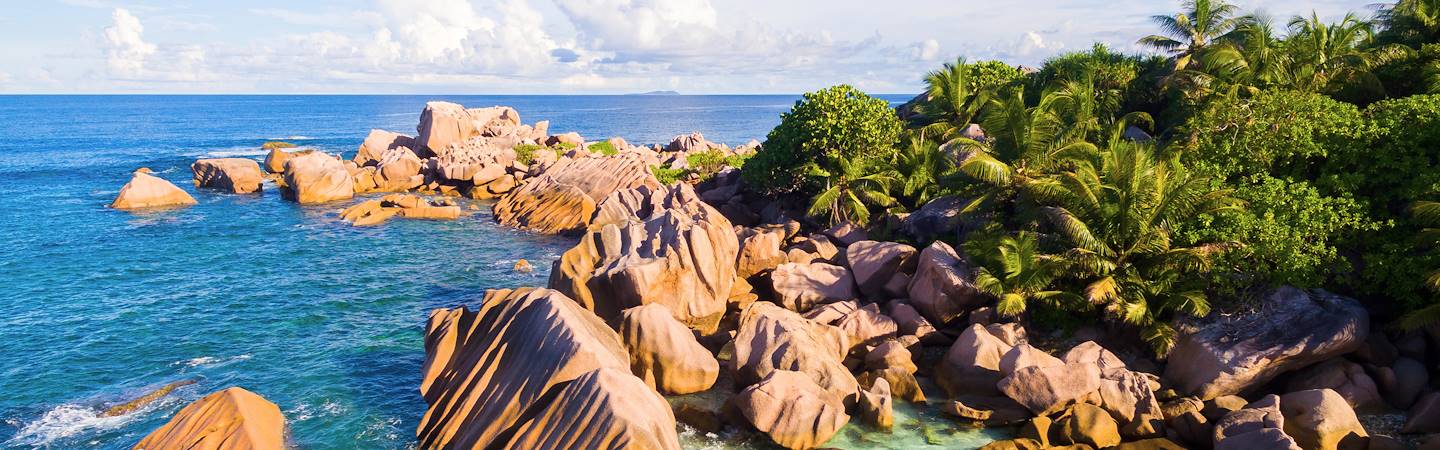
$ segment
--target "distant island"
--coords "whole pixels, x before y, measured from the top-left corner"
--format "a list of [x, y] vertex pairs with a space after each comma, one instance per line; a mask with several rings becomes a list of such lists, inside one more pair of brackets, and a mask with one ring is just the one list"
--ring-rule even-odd
[[655, 91], [651, 91], [642, 93], [626, 94], [629, 95], [645, 95], [647, 96], [652, 95], [680, 95], [680, 93], [676, 91], [670, 90], [659, 90]]

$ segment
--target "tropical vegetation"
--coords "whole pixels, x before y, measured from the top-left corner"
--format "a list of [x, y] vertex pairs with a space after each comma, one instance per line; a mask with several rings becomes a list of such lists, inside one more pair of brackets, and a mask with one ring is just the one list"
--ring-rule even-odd
[[1029, 318], [1087, 315], [1131, 331], [1163, 355], [1174, 343], [1177, 319], [1245, 305], [1249, 294], [1277, 284], [1324, 288], [1360, 298], [1397, 325], [1415, 327], [1440, 322], [1440, 203], [1429, 201], [1440, 188], [1440, 48], [1440, 0], [1404, 0], [1383, 6], [1370, 18], [1355, 13], [1330, 19], [1312, 13], [1278, 21], [1222, 0], [1188, 0], [1175, 13], [1153, 17], [1158, 32], [1137, 41], [1154, 52], [1132, 56], [1101, 45], [1051, 58], [1038, 68], [1024, 70], [994, 61], [952, 60], [924, 76], [925, 92], [899, 109], [844, 84], [804, 95], [742, 170], [747, 186], [807, 206], [803, 212], [817, 224], [886, 222], [941, 198], [959, 198], [963, 214], [984, 226], [942, 238], [961, 247], [975, 264], [976, 287], [996, 298], [999, 314]]

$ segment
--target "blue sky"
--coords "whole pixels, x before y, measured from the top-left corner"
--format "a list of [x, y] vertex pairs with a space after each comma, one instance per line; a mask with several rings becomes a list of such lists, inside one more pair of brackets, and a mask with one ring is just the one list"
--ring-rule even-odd
[[[917, 92], [923, 72], [957, 56], [1033, 65], [1056, 53], [1087, 48], [1096, 41], [1139, 52], [1133, 41], [1154, 31], [1147, 17], [1177, 10], [1178, 0], [889, 0], [486, 0], [150, 1], [62, 0], [13, 4], [0, 10], [0, 93], [516, 93], [622, 93], [669, 89], [689, 93], [796, 93], [844, 82], [874, 93]], [[1350, 10], [1369, 16], [1373, 0], [1236, 0], [1244, 10], [1261, 10], [1280, 19], [1314, 10], [1332, 20]]]

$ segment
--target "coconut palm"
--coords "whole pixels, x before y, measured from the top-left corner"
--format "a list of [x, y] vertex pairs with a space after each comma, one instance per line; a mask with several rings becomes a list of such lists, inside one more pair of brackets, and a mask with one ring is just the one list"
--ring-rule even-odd
[[[1440, 244], [1440, 202], [1430, 201], [1416, 201], [1411, 208], [1411, 216], [1420, 224], [1425, 227], [1420, 232], [1419, 239], [1422, 245], [1428, 248], [1433, 248], [1436, 244]], [[1414, 311], [1407, 314], [1400, 319], [1401, 328], [1412, 330], [1420, 329], [1440, 322], [1440, 302]], [[1440, 269], [1435, 269], [1426, 274], [1425, 287], [1440, 293]]]
[[978, 86], [970, 66], [962, 56], [952, 63], [947, 63], [941, 68], [926, 75], [925, 80], [927, 86], [926, 100], [920, 103], [918, 110], [923, 121], [928, 135], [943, 142], [958, 136], [969, 124], [973, 123], [989, 100], [988, 94]]
[[941, 151], [938, 143], [926, 137], [924, 128], [908, 137], [905, 144], [899, 147], [896, 157], [896, 168], [899, 175], [900, 194], [906, 198], [912, 209], [918, 207], [943, 194], [945, 182], [955, 174], [955, 164]]
[[1190, 173], [1175, 157], [1159, 158], [1151, 145], [1118, 140], [1092, 161], [1080, 163], [1054, 177], [1049, 190], [1041, 191], [1042, 212], [1069, 248], [1063, 254], [1087, 280], [1082, 295], [1092, 304], [1103, 308], [1107, 316], [1141, 328], [1143, 337], [1159, 355], [1167, 353], [1176, 336], [1166, 317], [1176, 313], [1198, 316], [1208, 314], [1209, 304], [1203, 290], [1191, 283], [1192, 275], [1209, 270], [1216, 256], [1234, 244], [1212, 243], [1182, 248], [1171, 243], [1174, 226], [1202, 214], [1212, 214], [1238, 206], [1226, 190], [1214, 190], [1208, 179]]
[[1440, 0], [1400, 0], [1394, 4], [1380, 9], [1377, 18], [1378, 22], [1385, 27], [1385, 33], [1387, 42], [1399, 43], [1417, 47], [1422, 44], [1440, 42]]
[[1409, 55], [1409, 48], [1399, 45], [1369, 46], [1374, 34], [1373, 24], [1360, 18], [1352, 13], [1345, 16], [1340, 22], [1327, 24], [1313, 12], [1309, 17], [1295, 16], [1289, 23], [1292, 54], [1295, 60], [1293, 88], [1310, 91], [1319, 91], [1330, 86], [1332, 81], [1339, 80], [1378, 86], [1379, 82], [1371, 73], [1372, 69], [1393, 60]]
[[996, 239], [980, 238], [966, 242], [966, 252], [971, 255], [978, 255], [980, 266], [975, 273], [975, 284], [978, 289], [998, 299], [996, 310], [1001, 316], [1014, 317], [1025, 312], [1029, 303], [1041, 302], [1058, 309], [1066, 309], [1077, 304], [1083, 305], [1083, 300], [1078, 295], [1053, 288], [1055, 280], [1065, 274], [1066, 260], [1057, 255], [1040, 253], [1036, 233], [1021, 232], [1011, 236], [1003, 236]]
[[1164, 34], [1148, 36], [1139, 40], [1140, 44], [1150, 46], [1167, 52], [1174, 56], [1176, 71], [1190, 68], [1195, 56], [1217, 39], [1233, 31], [1240, 22], [1237, 18], [1238, 8], [1221, 0], [1188, 0], [1181, 4], [1184, 11], [1173, 16], [1165, 15], [1152, 16], [1152, 20], [1162, 28]]
[[827, 171], [816, 166], [811, 168], [811, 176], [826, 179], [824, 189], [812, 199], [808, 214], [826, 221], [831, 225], [845, 222], [850, 222], [863, 225], [869, 222], [871, 206], [887, 208], [895, 204], [895, 200], [890, 194], [898, 183], [898, 175], [896, 171], [877, 161], [866, 158], [836, 158], [833, 165], [835, 171]]
[[1229, 92], [1243, 91], [1250, 93], [1278, 85], [1288, 85], [1290, 59], [1283, 40], [1277, 33], [1273, 20], [1266, 16], [1252, 15], [1241, 19], [1240, 23], [1235, 30], [1222, 37], [1221, 41], [1208, 49], [1199, 56], [1203, 70], [1191, 70], [1186, 74], [1191, 77], [1210, 78], [1197, 83], [1204, 85], [1215, 83], [1231, 88]]

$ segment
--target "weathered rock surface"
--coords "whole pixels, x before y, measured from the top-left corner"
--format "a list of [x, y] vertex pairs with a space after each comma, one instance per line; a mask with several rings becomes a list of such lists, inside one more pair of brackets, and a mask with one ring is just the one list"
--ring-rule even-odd
[[821, 304], [854, 299], [858, 296], [850, 271], [843, 267], [824, 263], [813, 263], [805, 264], [785, 263], [778, 266], [771, 274], [772, 289], [777, 294], [782, 305], [792, 310], [803, 312]]
[[212, 393], [180, 410], [171, 420], [142, 439], [134, 448], [138, 450], [182, 449], [213, 450], [285, 449], [285, 419], [279, 407], [256, 394], [239, 387], [232, 387]]
[[531, 448], [537, 446], [622, 448], [627, 447], [679, 449], [672, 411], [662, 397], [629, 374], [629, 357], [619, 336], [594, 314], [552, 289], [490, 290], [477, 311], [461, 308], [437, 310], [431, 314], [425, 338], [426, 354], [421, 392], [428, 406], [417, 430], [419, 448]]
[[690, 330], [674, 318], [668, 308], [656, 302], [624, 310], [618, 331], [630, 354], [630, 370], [649, 386], [667, 394], [680, 395], [704, 391], [714, 384], [719, 374], [719, 363], [710, 352], [697, 341]]
[[911, 246], [893, 242], [861, 241], [850, 245], [846, 250], [846, 261], [853, 274], [856, 283], [861, 293], [872, 300], [887, 300], [906, 296], [910, 278], [908, 274], [914, 272], [916, 250]]
[[375, 190], [383, 192], [401, 192], [414, 189], [424, 183], [425, 176], [421, 173], [425, 165], [409, 147], [397, 147], [385, 151], [376, 163]]
[[549, 286], [566, 294], [603, 317], [616, 318], [623, 309], [650, 303], [663, 303], [679, 321], [706, 334], [715, 331], [737, 279], [735, 264], [738, 246], [731, 224], [717, 211], [697, 198], [689, 185], [680, 184], [672, 187], [643, 187], [614, 193], [603, 201], [591, 220], [590, 230], [576, 247], [564, 253], [551, 272]]
[[1054, 422], [1052, 435], [1057, 435], [1060, 444], [1082, 444], [1091, 446], [1095, 448], [1107, 448], [1115, 446], [1121, 443], [1121, 438], [1118, 426], [1106, 411], [1096, 406], [1082, 403], [1069, 407], [1065, 413]]
[[888, 317], [880, 313], [878, 305], [873, 303], [845, 314], [835, 321], [831, 323], [845, 332], [850, 342], [852, 350], [856, 348], [877, 343], [895, 337], [897, 329], [896, 323]]
[[387, 151], [402, 147], [410, 149], [418, 148], [414, 138], [397, 133], [376, 129], [372, 129], [352, 159], [359, 166], [373, 165], [379, 163]]
[[1380, 395], [1377, 386], [1361, 365], [1349, 361], [1343, 358], [1336, 358], [1298, 371], [1291, 377], [1285, 391], [1292, 392], [1316, 389], [1332, 389], [1344, 398], [1356, 410], [1371, 410], [1385, 408], [1385, 401]]
[[952, 396], [968, 393], [994, 393], [997, 389], [996, 385], [1004, 376], [1000, 371], [1000, 365], [1004, 356], [1013, 347], [987, 331], [983, 325], [975, 324], [964, 330], [947, 351], [937, 369], [936, 381]]
[[1272, 379], [1279, 374], [1352, 351], [1360, 346], [1369, 332], [1368, 312], [1356, 301], [1320, 290], [1305, 290], [1285, 286], [1269, 294], [1257, 313], [1211, 319], [1198, 330], [1182, 335], [1170, 355], [1164, 376], [1179, 390], [1206, 399], [1245, 392]]
[[1440, 392], [1430, 392], [1419, 398], [1410, 409], [1401, 431], [1405, 433], [1440, 433]]
[[284, 179], [286, 186], [282, 192], [286, 198], [301, 204], [316, 204], [353, 198], [354, 194], [354, 182], [353, 178], [342, 162], [333, 156], [317, 152], [292, 157], [286, 164]]
[[894, 423], [892, 398], [889, 383], [883, 378], [874, 380], [870, 388], [859, 392], [859, 396], [857, 408], [861, 420], [868, 424], [881, 429], [888, 430], [892, 428]]
[[237, 194], [252, 193], [260, 190], [264, 178], [258, 163], [251, 159], [245, 158], [220, 158], [216, 159], [202, 159], [195, 162], [191, 167], [195, 186], [227, 190]]
[[266, 172], [273, 174], [283, 174], [285, 170], [285, 166], [287, 162], [295, 157], [316, 152], [311, 149], [306, 149], [287, 152], [279, 148], [271, 148], [263, 163]]
[[1285, 419], [1279, 408], [1280, 399], [1272, 394], [1252, 403], [1245, 408], [1231, 412], [1217, 420], [1213, 429], [1214, 445], [1215, 450], [1301, 450], [1295, 441], [1285, 433]]
[[762, 227], [760, 228], [746, 228], [737, 235], [740, 245], [740, 249], [737, 261], [737, 275], [744, 278], [772, 269], [788, 261], [788, 256], [781, 248], [786, 234], [784, 228], [774, 227]]
[[997, 386], [1002, 393], [1024, 406], [1037, 415], [1044, 415], [1061, 410], [1071, 404], [1083, 402], [1097, 403], [1098, 393], [1100, 386], [1100, 369], [1093, 363], [1077, 363], [1054, 366], [1032, 366], [1018, 369], [998, 382]]
[[561, 389], [553, 402], [542, 403], [543, 408], [516, 426], [506, 448], [527, 449], [571, 448], [598, 449], [658, 449], [679, 450], [678, 436], [675, 430], [675, 418], [668, 403], [643, 383], [625, 371], [608, 367], [603, 367], [583, 375], [567, 384]]
[[513, 108], [505, 107], [480, 108], [468, 109], [458, 104], [446, 102], [433, 101], [427, 103], [421, 115], [417, 130], [418, 134], [415, 140], [419, 147], [428, 149], [438, 155], [445, 148], [453, 144], [458, 144], [486, 134], [493, 136], [499, 134], [498, 130], [518, 127], [520, 123], [519, 115]]
[[551, 166], [540, 176], [529, 180], [520, 187], [506, 194], [494, 206], [495, 218], [502, 224], [548, 234], [572, 233], [584, 230], [595, 213], [598, 203], [616, 192], [642, 187], [658, 188], [659, 184], [641, 158], [623, 154], [615, 157], [598, 157], [575, 159], [562, 159]]
[[196, 205], [194, 198], [187, 193], [168, 181], [155, 176], [142, 169], [134, 172], [130, 181], [122, 187], [114, 201], [110, 204], [111, 208], [124, 210]]
[[805, 374], [784, 370], [772, 372], [758, 383], [745, 389], [732, 400], [740, 413], [757, 429], [766, 434], [776, 443], [789, 449], [809, 449], [819, 447], [827, 441], [849, 421], [845, 405], [840, 397], [825, 389]]
[[1368, 434], [1361, 425], [1354, 411], [1342, 396], [1330, 389], [1316, 389], [1290, 393], [1280, 396], [1280, 409], [1285, 419], [1283, 430], [1289, 435], [1304, 449], [1335, 450], [1342, 448], [1360, 449], [1365, 447], [1365, 438]]
[[969, 310], [982, 306], [985, 301], [984, 295], [975, 288], [972, 268], [949, 245], [938, 240], [920, 252], [918, 259], [917, 268], [908, 288], [909, 301], [921, 314], [934, 323], [943, 325], [962, 315]]
[[777, 371], [795, 371], [807, 376], [824, 389], [849, 404], [853, 404], [858, 387], [856, 379], [841, 362], [850, 347], [845, 333], [838, 328], [805, 319], [796, 313], [765, 302], [757, 302], [747, 307], [742, 314], [738, 332], [734, 341], [734, 356], [731, 362], [737, 386], [745, 386], [755, 383]]

